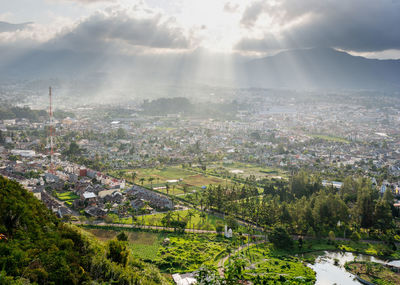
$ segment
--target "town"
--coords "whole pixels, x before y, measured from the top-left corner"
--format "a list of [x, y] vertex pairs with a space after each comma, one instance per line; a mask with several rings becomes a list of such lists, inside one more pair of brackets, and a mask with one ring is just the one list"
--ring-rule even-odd
[[[196, 103], [181, 97], [164, 98], [113, 106], [89, 105], [84, 107], [57, 109], [49, 117], [48, 106], [38, 109], [20, 104], [1, 109], [0, 134], [1, 175], [18, 182], [46, 205], [50, 210], [64, 221], [83, 226], [100, 227], [109, 226], [142, 229], [185, 231], [196, 233], [225, 233], [225, 238], [237, 233], [258, 235], [278, 220], [270, 219], [263, 201], [277, 195], [284, 200], [291, 195], [306, 195], [304, 190], [294, 188], [294, 181], [306, 179], [316, 180], [319, 188], [351, 200], [344, 192], [349, 186], [349, 177], [362, 177], [369, 180], [373, 189], [383, 198], [388, 191], [395, 198], [389, 201], [398, 216], [400, 207], [400, 119], [400, 101], [395, 97], [386, 97], [374, 105], [375, 97], [369, 94], [364, 97], [353, 96], [311, 94], [305, 99], [290, 92], [279, 97], [271, 90], [240, 90], [240, 95], [228, 103], [230, 110], [228, 118], [219, 108], [218, 100], [227, 100], [223, 97], [209, 103], [214, 112], [203, 114], [204, 103], [199, 103], [200, 112], [194, 110]], [[193, 274], [178, 275], [196, 268], [182, 266], [182, 271], [170, 269], [177, 283], [195, 279]], [[306, 235], [324, 235], [324, 229], [306, 226], [301, 232]], [[285, 214], [285, 205], [270, 210], [278, 217]], [[352, 231], [350, 222], [339, 213], [337, 224], [347, 223], [348, 231]], [[291, 224], [290, 231], [296, 231], [296, 223]], [[164, 109], [157, 109], [161, 103]]]

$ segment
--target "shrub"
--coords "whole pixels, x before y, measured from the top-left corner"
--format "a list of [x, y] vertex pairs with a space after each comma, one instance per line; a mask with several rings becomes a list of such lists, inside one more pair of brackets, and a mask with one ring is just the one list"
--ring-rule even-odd
[[329, 240], [334, 241], [335, 239], [335, 235], [333, 231], [330, 231], [328, 235], [329, 236]]

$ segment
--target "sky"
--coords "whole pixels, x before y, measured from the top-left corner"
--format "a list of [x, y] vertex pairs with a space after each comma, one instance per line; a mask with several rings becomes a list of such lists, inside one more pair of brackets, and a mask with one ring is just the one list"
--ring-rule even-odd
[[182, 53], [200, 50], [229, 54], [256, 56], [273, 54], [282, 50], [319, 47], [329, 47], [372, 58], [400, 58], [400, 0], [274, 0], [268, 1], [248, 0], [80, 0], [0, 0], [0, 46], [16, 48], [28, 48], [63, 49], [127, 54]]

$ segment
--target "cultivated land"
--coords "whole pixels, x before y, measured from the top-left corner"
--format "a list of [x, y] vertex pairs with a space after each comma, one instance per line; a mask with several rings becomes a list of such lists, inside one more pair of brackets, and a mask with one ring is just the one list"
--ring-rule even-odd
[[[227, 182], [225, 180], [218, 177], [207, 175], [191, 170], [182, 168], [181, 166], [167, 166], [169, 167], [157, 168], [126, 169], [121, 171], [113, 171], [109, 173], [114, 176], [119, 177], [123, 177], [132, 183], [132, 177], [133, 173], [136, 173], [135, 183], [147, 187], [152, 187], [161, 192], [167, 193], [166, 184], [168, 183], [169, 187], [168, 193], [172, 195], [181, 195], [185, 194], [184, 189], [188, 192], [197, 191], [201, 191], [202, 187], [212, 184], [222, 184]], [[168, 181], [178, 180], [176, 182], [169, 182]], [[154, 180], [151, 183], [149, 178]]]
[[269, 178], [287, 178], [287, 172], [283, 170], [278, 168], [274, 168], [258, 166], [254, 164], [243, 163], [239, 162], [213, 162], [208, 168], [207, 173], [211, 175], [219, 175], [224, 176], [228, 175], [228, 177], [235, 178], [235, 177], [240, 179], [247, 178], [255, 175], [256, 179]]
[[306, 266], [299, 258], [277, 251], [276, 252], [271, 244], [267, 243], [268, 244], [254, 245], [249, 248], [244, 249], [235, 255], [243, 257], [246, 262], [246, 266], [244, 272], [245, 279], [250, 280], [256, 284], [260, 284], [260, 282], [280, 282], [284, 283], [285, 281], [292, 282], [289, 284], [313, 284], [315, 280], [315, 274], [312, 269]]
[[57, 193], [56, 197], [60, 200], [65, 202], [68, 205], [72, 205], [72, 202], [80, 197], [71, 191], [67, 191], [69, 192], [59, 193]]
[[[197, 269], [202, 265], [217, 265], [220, 259], [227, 255], [226, 248], [231, 244], [231, 240], [225, 238], [214, 234], [180, 234], [157, 232], [127, 231], [129, 247], [133, 255], [148, 261], [154, 262], [162, 271], [170, 273], [181, 272], [191, 272]], [[107, 241], [116, 237], [119, 231], [99, 229], [85, 229], [102, 241]]]

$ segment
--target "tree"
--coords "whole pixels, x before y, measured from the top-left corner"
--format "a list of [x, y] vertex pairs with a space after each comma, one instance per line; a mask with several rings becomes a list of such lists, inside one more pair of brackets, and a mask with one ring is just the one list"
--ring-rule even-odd
[[161, 220], [162, 225], [165, 227], [169, 227], [171, 226], [171, 222], [173, 218], [173, 213], [172, 211], [168, 211]]
[[191, 209], [189, 209], [186, 217], [189, 219], [189, 226], [191, 225], [191, 221], [192, 217], [194, 217], [196, 214], [195, 210]]
[[[378, 202], [375, 206], [374, 215], [374, 226], [379, 229], [382, 230], [386, 229], [391, 228], [392, 224], [392, 211], [389, 203], [382, 198]], [[388, 189], [386, 192], [389, 191]]]
[[132, 181], [134, 184], [137, 177], [137, 173], [135, 172], [134, 171], [131, 175], [132, 179]]
[[115, 262], [124, 266], [125, 266], [128, 260], [129, 252], [126, 247], [126, 244], [123, 242], [115, 240], [112, 240], [108, 242], [108, 246], [107, 257], [108, 258], [114, 262]]
[[126, 130], [122, 128], [118, 128], [117, 131], [117, 135], [118, 139], [122, 139], [127, 137], [127, 132]]
[[167, 195], [169, 195], [169, 189], [170, 187], [168, 182], [165, 184]]
[[282, 227], [278, 226], [276, 226], [269, 235], [269, 241], [273, 243], [275, 247], [283, 249], [288, 249], [292, 248], [293, 244], [293, 241], [286, 229]]
[[67, 152], [65, 153], [68, 155], [74, 156], [75, 155], [79, 155], [81, 152], [81, 150], [78, 145], [75, 141], [72, 141], [69, 146], [69, 148]]
[[152, 184], [154, 180], [154, 177], [149, 177], [148, 180], [150, 183], [151, 184], [151, 188], [153, 188], [153, 184]]
[[237, 221], [234, 217], [230, 216], [227, 216], [225, 219], [225, 221], [227, 225], [227, 227], [233, 229], [231, 230], [235, 230], [237, 229], [239, 225]]
[[139, 182], [140, 180], [142, 187], [143, 185], [143, 184], [145, 180], [146, 179], [142, 177], [142, 178], [139, 179]]
[[121, 231], [117, 236], [117, 240], [120, 241], [127, 241], [128, 239], [128, 235], [123, 231]]
[[355, 206], [356, 213], [360, 218], [360, 223], [362, 227], [367, 228], [371, 227], [373, 225], [374, 203], [374, 196], [371, 188], [363, 187], [358, 191], [356, 207]]

